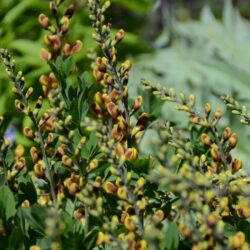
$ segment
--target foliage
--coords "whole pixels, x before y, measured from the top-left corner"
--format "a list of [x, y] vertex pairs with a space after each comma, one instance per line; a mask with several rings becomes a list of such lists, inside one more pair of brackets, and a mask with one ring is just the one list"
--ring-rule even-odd
[[[41, 74], [45, 74], [49, 73], [49, 67], [40, 60], [39, 51], [44, 38], [45, 32], [41, 30], [37, 19], [38, 13], [47, 11], [47, 1], [25, 0], [1, 0], [0, 18], [1, 22], [0, 29], [0, 47], [7, 47], [15, 53], [15, 57], [22, 66], [22, 70], [25, 74], [27, 85], [38, 88], [36, 91], [37, 96], [42, 94], [41, 88], [37, 83]], [[139, 37], [138, 33], [140, 33], [146, 19], [145, 13], [147, 13], [153, 2], [152, 0], [145, 0], [143, 5], [140, 4], [140, 0], [129, 1], [130, 0], [114, 1], [113, 8], [108, 11], [108, 18], [116, 20], [116, 16], [121, 16], [121, 20], [117, 20], [117, 24], [126, 27], [127, 33], [126, 37], [120, 49], [122, 55], [120, 60], [124, 59], [127, 55], [134, 55], [143, 52], [149, 51], [148, 45]], [[86, 68], [90, 63], [88, 55], [90, 48], [96, 48], [95, 44], [91, 37], [92, 29], [88, 17], [88, 12], [86, 6], [87, 1], [73, 0], [70, 2], [74, 3], [75, 9], [74, 18], [71, 23], [71, 29], [75, 31], [67, 34], [68, 41], [72, 42], [78, 38], [83, 39], [88, 46], [84, 46], [82, 50], [76, 55], [75, 59], [79, 68]], [[0, 80], [4, 83], [0, 85], [0, 113], [8, 112], [13, 113], [15, 118], [12, 120], [12, 124], [20, 128], [29, 124], [29, 120], [24, 117], [13, 109], [12, 105], [13, 101], [13, 97], [11, 94], [11, 87], [5, 75], [1, 73]], [[23, 137], [17, 130], [17, 140], [23, 144]], [[62, 13], [66, 10], [62, 7], [61, 11]], [[137, 25], [133, 25], [136, 21]]]
[[[168, 89], [145, 80], [141, 82], [148, 94], [139, 95], [132, 99], [128, 89], [129, 78], [132, 65], [131, 61], [126, 59], [119, 63], [118, 49], [125, 35], [125, 31], [121, 28], [113, 35], [110, 24], [105, 15], [110, 7], [110, 1], [88, 0], [89, 17], [94, 31], [93, 37], [100, 50], [91, 54], [93, 79], [79, 67], [79, 62], [75, 59], [84, 45], [78, 38], [68, 36], [75, 8], [73, 4], [65, 6], [63, 0], [51, 0], [49, 4], [50, 14], [41, 13], [38, 18], [40, 24], [44, 32], [44, 47], [40, 51], [40, 56], [50, 69], [49, 73], [39, 73], [43, 94], [37, 93], [37, 89], [27, 84], [24, 75], [7, 49], [0, 49], [0, 55], [11, 83], [17, 110], [29, 119], [28, 125], [23, 127], [23, 133], [29, 142], [24, 145], [16, 144], [7, 128], [11, 119], [7, 114], [0, 117], [0, 249], [132, 249], [136, 250], [157, 249], [249, 249], [249, 221], [250, 215], [249, 176], [242, 167], [242, 160], [233, 156], [232, 152], [237, 146], [238, 136], [227, 126], [218, 126], [223, 114], [221, 109], [212, 110], [211, 104], [206, 103], [203, 111], [197, 110], [195, 95], [176, 94], [173, 88]], [[162, 102], [171, 102], [176, 104], [176, 109], [187, 114], [188, 118], [183, 120], [184, 126], [180, 128], [172, 119], [165, 121], [157, 117], [154, 107], [161, 108]], [[152, 127], [158, 135], [154, 144], [154, 151], [151, 155], [143, 153], [143, 137]], [[239, 114], [248, 125], [249, 117], [246, 110], [229, 97], [223, 97], [226, 104]]]
[[[249, 94], [249, 54], [244, 52], [249, 51], [249, 22], [241, 17], [237, 10], [233, 8], [231, 1], [225, 1], [222, 21], [216, 19], [208, 6], [204, 7], [199, 21], [178, 22], [173, 20], [174, 23], [172, 27], [175, 38], [171, 46], [166, 48], [160, 48], [166, 44], [167, 34], [163, 33], [158, 41], [155, 45], [160, 49], [156, 50], [154, 55], [142, 56], [137, 64], [137, 67], [143, 67], [154, 73], [158, 74], [163, 82], [170, 82], [183, 91], [183, 88], [205, 88], [204, 85], [208, 86], [208, 92], [212, 90], [216, 93], [221, 94], [226, 91], [233, 93], [238, 92], [241, 98], [246, 98]], [[150, 60], [146, 59], [150, 56]], [[190, 81], [190, 85], [186, 84]]]
[[[242, 18], [237, 10], [233, 8], [231, 1], [226, 1], [222, 15], [222, 20], [217, 20], [211, 11], [209, 5], [204, 7], [201, 14], [200, 20], [180, 21], [172, 20], [168, 22], [173, 24], [164, 31], [154, 45], [156, 49], [154, 53], [150, 54], [141, 55], [135, 59], [136, 64], [132, 72], [131, 79], [134, 82], [138, 82], [142, 71], [145, 78], [150, 79], [155, 82], [161, 82], [162, 85], [167, 84], [179, 91], [186, 93], [194, 93], [197, 97], [197, 103], [200, 105], [205, 102], [209, 102], [215, 106], [219, 105], [219, 96], [228, 94], [249, 106], [249, 85], [250, 81], [249, 68], [250, 57], [246, 51], [249, 51], [249, 39], [250, 35], [249, 30], [250, 25], [248, 20]], [[243, 129], [235, 119], [231, 116], [226, 116], [224, 123], [232, 123], [232, 127], [238, 131], [243, 139], [238, 148], [237, 155], [247, 160], [250, 152], [247, 146], [249, 138], [249, 127]], [[165, 118], [170, 119], [174, 114], [169, 109], [169, 105], [164, 105], [160, 113]], [[181, 123], [183, 118], [178, 116], [175, 121]]]

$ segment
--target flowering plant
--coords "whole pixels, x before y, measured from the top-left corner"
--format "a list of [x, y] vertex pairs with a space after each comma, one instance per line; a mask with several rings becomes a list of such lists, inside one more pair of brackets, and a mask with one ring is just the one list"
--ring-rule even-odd
[[[5, 49], [0, 49], [0, 55], [13, 86], [16, 108], [30, 119], [32, 126], [23, 128], [23, 134], [31, 141], [31, 146], [18, 145], [10, 146], [11, 141], [6, 132], [8, 125], [8, 118], [0, 117], [0, 171], [1, 176], [0, 197], [0, 249], [132, 249], [136, 250], [157, 249], [249, 249], [250, 223], [249, 175], [242, 169], [242, 160], [233, 158], [231, 152], [237, 145], [237, 135], [228, 126], [221, 130], [218, 124], [223, 116], [220, 109], [213, 110], [209, 103], [205, 104], [204, 111], [200, 112], [196, 107], [194, 95], [176, 94], [173, 88], [167, 89], [146, 80], [141, 82], [145, 90], [164, 102], [176, 102], [176, 109], [187, 113], [187, 127], [180, 128], [170, 121], [160, 121], [144, 109], [142, 95], [131, 101], [128, 89], [129, 75], [132, 65], [131, 61], [119, 62], [118, 46], [125, 34], [123, 29], [118, 30], [115, 36], [111, 36], [111, 24], [106, 21], [105, 12], [110, 6], [110, 1], [88, 0], [88, 7], [94, 32], [93, 37], [100, 49], [98, 55], [92, 54], [92, 79], [87, 72], [81, 72], [74, 61], [74, 56], [84, 45], [79, 39], [72, 43], [67, 42], [71, 19], [74, 12], [74, 5], [69, 5], [64, 9], [63, 0], [53, 0], [49, 3], [51, 18], [41, 13], [38, 19], [41, 26], [47, 33], [44, 37], [45, 47], [40, 50], [41, 57], [50, 67], [50, 73], [40, 77], [44, 95], [37, 97], [34, 87], [26, 88], [24, 75], [18, 68], [9, 51]], [[142, 140], [149, 127], [158, 133], [155, 145], [155, 154], [147, 155], [140, 152], [140, 147], [144, 147]], [[222, 99], [248, 124], [249, 116], [244, 108], [227, 96]]]

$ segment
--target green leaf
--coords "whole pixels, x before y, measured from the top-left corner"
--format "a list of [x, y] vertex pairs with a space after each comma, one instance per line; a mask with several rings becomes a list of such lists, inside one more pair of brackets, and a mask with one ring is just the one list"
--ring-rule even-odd
[[8, 245], [8, 250], [14, 250], [19, 249], [21, 239], [21, 235], [20, 228], [16, 227], [13, 229], [12, 230], [9, 238]]
[[132, 163], [131, 162], [127, 162], [128, 168], [132, 169], [133, 170], [137, 173], [139, 174], [140, 173], [148, 173], [149, 170], [152, 165], [149, 158], [145, 158], [143, 159], [139, 159]]
[[75, 204], [69, 199], [67, 199], [65, 207], [65, 211], [70, 215], [73, 215], [75, 208]]
[[5, 218], [7, 222], [11, 217], [14, 217], [16, 212], [15, 203], [15, 199], [13, 194], [9, 188], [10, 187], [3, 185], [5, 186], [0, 186], [0, 216], [1, 218]]
[[45, 237], [44, 238], [38, 239], [37, 238], [36, 245], [37, 245], [43, 250], [50, 250], [51, 248], [51, 240], [49, 238]]
[[29, 7], [33, 2], [33, 0], [24, 0], [16, 4], [15, 8], [12, 8], [12, 10], [8, 12], [5, 16], [3, 20], [3, 23], [8, 24], [14, 22], [17, 18], [21, 18], [21, 16], [25, 9]]
[[174, 250], [178, 249], [180, 239], [179, 234], [178, 226], [177, 226], [176, 222], [173, 222], [168, 225], [164, 225], [165, 229], [164, 230], [164, 239], [162, 243], [161, 249], [164, 250]]
[[242, 220], [237, 224], [237, 231], [241, 231], [245, 234], [246, 238], [246, 240], [249, 244], [250, 242], [250, 222]]
[[68, 76], [72, 70], [73, 66], [74, 66], [75, 62], [73, 57], [70, 57], [68, 58], [64, 61], [63, 70], [66, 76]]
[[8, 149], [7, 152], [5, 161], [6, 161], [8, 167], [12, 165], [14, 161], [14, 154], [12, 150], [10, 149]]
[[225, 237], [229, 237], [235, 235], [237, 232], [236, 228], [231, 225], [227, 223], [226, 222], [224, 229], [224, 235]]
[[84, 242], [86, 246], [86, 249], [89, 250], [94, 249], [92, 248], [96, 245], [95, 244], [99, 230], [96, 226], [95, 228], [94, 228], [87, 234], [85, 239]]
[[70, 232], [72, 231], [75, 221], [74, 217], [70, 216], [71, 215], [64, 211], [63, 211], [60, 216], [61, 223], [63, 223], [64, 227], [64, 229], [62, 231], [62, 235], [66, 235], [65, 236]]
[[84, 72], [83, 73], [80, 78], [82, 83], [82, 87], [83, 87], [87, 86], [85, 87], [89, 88], [94, 84], [91, 80], [90, 73], [86, 71]]
[[6, 176], [4, 174], [1, 169], [0, 176], [0, 186], [4, 185], [5, 179], [4, 177]]
[[30, 207], [21, 208], [20, 211], [25, 219], [26, 223], [28, 223], [31, 228], [38, 233], [43, 236], [45, 236], [45, 223], [47, 211], [46, 208], [39, 205], [32, 205], [34, 206]]
[[18, 220], [19, 218], [19, 223], [22, 234], [26, 236], [27, 237], [29, 237], [29, 233], [28, 232], [29, 226], [25, 219], [24, 212], [23, 214], [23, 209], [22, 207], [18, 207], [17, 212]]
[[94, 149], [95, 148], [96, 148], [98, 141], [96, 134], [96, 132], [94, 131], [92, 132], [91, 133], [89, 137], [89, 139], [86, 145], [86, 146], [90, 151]]
[[88, 112], [89, 108], [89, 105], [87, 101], [86, 100], [80, 108], [80, 121], [84, 121], [83, 120]]
[[144, 12], [142, 13], [149, 11], [152, 7], [154, 2], [151, 0], [132, 0], [134, 1], [128, 0], [112, 0], [117, 3], [118, 3], [128, 9], [133, 11], [140, 12]]
[[11, 49], [14, 49], [26, 56], [28, 57], [29, 63], [30, 64], [37, 66], [43, 66], [43, 64], [44, 64], [42, 60], [40, 60], [38, 51], [39, 51], [41, 47], [40, 43], [28, 40], [29, 39], [21, 39], [11, 42]]
[[48, 61], [48, 63], [52, 71], [55, 75], [58, 81], [59, 85], [60, 91], [64, 99], [64, 100], [68, 107], [70, 106], [70, 100], [68, 99], [65, 91], [67, 90], [66, 77], [63, 69], [64, 65], [63, 61], [61, 57], [58, 57], [55, 63], [56, 64], [52, 63], [54, 62]]
[[30, 176], [22, 176], [18, 178], [18, 182], [19, 186], [18, 192], [19, 204], [21, 204], [24, 200], [28, 200], [30, 203], [31, 204], [35, 203], [37, 200], [37, 193], [34, 185], [32, 181]]

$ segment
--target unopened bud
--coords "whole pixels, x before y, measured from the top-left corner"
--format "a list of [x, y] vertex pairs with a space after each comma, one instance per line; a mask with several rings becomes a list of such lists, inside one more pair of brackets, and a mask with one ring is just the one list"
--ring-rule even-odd
[[243, 163], [242, 165], [242, 160], [240, 159], [234, 159], [232, 163], [232, 172], [233, 174], [236, 173], [240, 168], [241, 170]]
[[211, 144], [211, 139], [210, 138], [207, 134], [203, 133], [202, 132], [200, 139], [201, 137], [201, 141], [208, 146], [212, 145]]
[[43, 28], [47, 30], [51, 25], [51, 24], [48, 17], [43, 14], [40, 14], [38, 18], [38, 20], [40, 24], [42, 27]]
[[134, 105], [133, 110], [135, 113], [142, 105], [142, 96], [138, 96], [136, 100], [135, 101]]
[[125, 31], [122, 29], [120, 29], [117, 33], [115, 37], [116, 44], [117, 44], [122, 41], [122, 40], [125, 35]]
[[234, 133], [230, 136], [229, 141], [229, 145], [230, 149], [232, 149], [236, 147], [238, 139], [238, 137], [236, 133]]
[[33, 141], [34, 141], [35, 137], [36, 137], [35, 134], [32, 129], [25, 127], [23, 131], [24, 135], [29, 139]]

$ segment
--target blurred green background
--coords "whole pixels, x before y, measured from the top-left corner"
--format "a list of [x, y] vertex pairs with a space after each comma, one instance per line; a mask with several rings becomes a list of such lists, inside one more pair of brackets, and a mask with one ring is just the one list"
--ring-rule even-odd
[[[134, 64], [130, 80], [130, 94], [133, 98], [139, 93], [143, 94], [145, 101], [145, 109], [152, 112], [156, 115], [165, 119], [172, 118], [183, 127], [183, 116], [169, 107], [172, 105], [152, 105], [150, 96], [140, 89], [140, 78], [147, 78], [153, 82], [160, 82], [162, 85], [172, 87], [187, 94], [193, 93], [197, 96], [199, 108], [202, 109], [201, 104], [210, 101], [215, 108], [220, 107], [226, 112], [224, 105], [218, 97], [222, 94], [231, 94], [247, 106], [250, 106], [249, 100], [250, 92], [250, 24], [250, 4], [249, 0], [232, 1], [228, 0], [133, 0], [111, 0], [112, 6], [108, 12], [108, 18], [113, 24], [114, 30], [121, 28], [126, 29], [126, 36], [123, 43], [119, 47], [119, 61], [129, 57]], [[0, 17], [0, 47], [9, 48], [16, 60], [20, 70], [24, 71], [28, 86], [32, 85], [36, 90], [37, 94], [41, 93], [41, 87], [38, 81], [40, 75], [48, 72], [49, 68], [39, 57], [39, 52], [43, 44], [43, 36], [47, 33], [42, 31], [38, 23], [37, 18], [40, 13], [44, 13], [49, 16], [48, 0], [1, 0]], [[84, 48], [77, 56], [77, 60], [79, 71], [90, 70], [90, 61], [87, 57], [88, 50], [97, 48], [91, 37], [92, 30], [88, 16], [85, 0], [66, 0], [64, 6], [74, 2], [76, 6], [76, 12], [72, 20], [71, 31], [68, 35], [68, 41], [74, 41], [78, 38], [84, 42]], [[28, 123], [15, 109], [13, 103], [14, 98], [10, 90], [11, 86], [5, 75], [2, 64], [0, 70], [0, 115], [8, 112], [13, 116], [12, 124], [18, 127]], [[221, 125], [229, 124], [239, 133], [240, 143], [236, 153], [246, 160], [250, 150], [248, 146], [250, 129], [242, 126], [237, 119], [228, 112]], [[143, 146], [145, 153], [152, 147], [150, 140], [145, 140]], [[18, 140], [22, 140], [22, 136], [18, 134]]]

